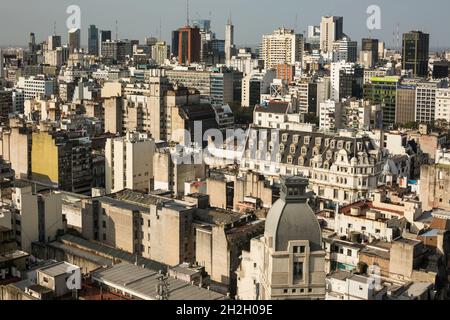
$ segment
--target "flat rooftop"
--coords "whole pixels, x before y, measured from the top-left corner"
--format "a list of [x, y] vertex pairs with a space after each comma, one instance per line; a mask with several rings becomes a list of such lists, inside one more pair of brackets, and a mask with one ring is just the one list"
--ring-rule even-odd
[[[138, 299], [147, 300], [157, 300], [156, 288], [160, 280], [161, 275], [157, 272], [127, 263], [121, 263], [93, 273], [92, 278], [94, 281], [108, 285], [110, 287], [116, 288], [132, 295]], [[219, 293], [195, 286], [178, 279], [170, 278], [168, 280], [169, 300], [222, 300], [226, 297]]]

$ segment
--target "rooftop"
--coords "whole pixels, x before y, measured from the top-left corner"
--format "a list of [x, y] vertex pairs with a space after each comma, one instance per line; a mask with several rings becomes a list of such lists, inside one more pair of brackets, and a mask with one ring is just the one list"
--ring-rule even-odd
[[[161, 275], [157, 272], [127, 263], [121, 263], [108, 268], [92, 273], [92, 279], [97, 282], [106, 284], [111, 287], [117, 288], [127, 293], [132, 295], [138, 299], [149, 300], [158, 300], [156, 289]], [[189, 284], [181, 280], [170, 278], [166, 281], [168, 281], [169, 300], [223, 300], [225, 297], [221, 294]]]

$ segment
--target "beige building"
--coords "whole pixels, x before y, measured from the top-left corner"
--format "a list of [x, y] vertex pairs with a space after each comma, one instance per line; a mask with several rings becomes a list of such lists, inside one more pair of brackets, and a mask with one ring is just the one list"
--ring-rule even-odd
[[218, 209], [205, 209], [197, 209], [195, 215], [195, 257], [198, 264], [205, 267], [205, 271], [209, 274], [211, 281], [211, 286], [213, 290], [234, 295], [236, 294], [236, 287], [237, 281], [235, 272], [239, 266], [242, 251], [249, 248], [251, 239], [262, 234], [264, 230], [264, 223], [256, 218], [253, 214], [241, 214], [229, 211]]
[[295, 34], [294, 30], [282, 28], [274, 30], [273, 34], [269, 35], [263, 35], [262, 40], [261, 57], [264, 61], [265, 65], [265, 69], [273, 69], [282, 64], [288, 64], [293, 65], [297, 62], [302, 63], [304, 42], [302, 34]]
[[343, 17], [328, 16], [324, 16], [321, 21], [320, 30], [320, 49], [324, 52], [331, 52], [333, 48], [333, 43], [338, 40], [342, 39], [344, 35], [343, 30]]
[[183, 164], [174, 162], [172, 158], [171, 149], [169, 148], [160, 148], [156, 150], [153, 158], [154, 178], [153, 190], [160, 190], [173, 192], [174, 196], [181, 196], [185, 195], [185, 182], [200, 179], [204, 179], [206, 175], [206, 164], [201, 164], [187, 163]]
[[266, 222], [264, 236], [252, 240], [250, 252], [243, 252], [242, 264], [237, 272], [238, 280], [238, 298], [244, 300], [307, 299], [325, 299], [325, 252], [322, 248], [322, 234], [318, 221], [308, 203], [308, 197], [305, 190], [308, 183], [305, 179], [297, 177], [283, 179], [281, 197], [270, 210]]
[[5, 160], [11, 162], [11, 168], [14, 170], [16, 178], [28, 178], [31, 174], [31, 148], [32, 132], [31, 128], [23, 127], [15, 127], [4, 130], [1, 135], [1, 153], [4, 159]]
[[12, 190], [12, 202], [10, 207], [8, 207], [11, 212], [13, 223], [11, 227], [15, 230], [16, 240], [22, 251], [31, 252], [31, 244], [36, 241], [45, 242], [53, 241], [60, 231], [64, 230], [61, 195], [57, 192], [49, 191], [37, 193], [33, 192], [31, 184], [18, 180]]
[[114, 193], [126, 189], [141, 191], [149, 191], [153, 174], [153, 160], [155, 149], [155, 144], [154, 140], [149, 138], [147, 134], [142, 134], [134, 132], [127, 132], [126, 137], [110, 138], [106, 141], [105, 152], [105, 171], [106, 193]]
[[83, 201], [82, 231], [84, 237], [125, 251], [139, 256], [172, 266], [178, 265], [184, 262], [194, 262], [194, 249], [192, 221], [195, 208], [189, 203], [127, 190], [123, 190], [119, 193]]
[[105, 132], [115, 134], [122, 135], [123, 131], [123, 119], [122, 121], [123, 113], [123, 99], [120, 97], [112, 97], [104, 100], [104, 128]]

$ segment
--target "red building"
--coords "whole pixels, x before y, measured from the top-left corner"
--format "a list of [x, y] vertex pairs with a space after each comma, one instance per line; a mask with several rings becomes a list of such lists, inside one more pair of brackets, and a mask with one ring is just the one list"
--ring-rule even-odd
[[180, 64], [187, 65], [192, 64], [190, 63], [200, 62], [201, 44], [200, 28], [187, 26], [178, 30], [178, 60]]

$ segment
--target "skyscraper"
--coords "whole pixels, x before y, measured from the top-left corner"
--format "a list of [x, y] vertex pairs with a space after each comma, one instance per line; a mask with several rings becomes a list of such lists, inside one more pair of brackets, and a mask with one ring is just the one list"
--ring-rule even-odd
[[266, 69], [273, 68], [280, 64], [289, 64], [293, 65], [297, 62], [302, 62], [303, 50], [304, 43], [302, 34], [295, 34], [294, 30], [281, 28], [276, 30], [270, 35], [263, 35], [261, 56], [264, 61]]
[[48, 44], [48, 50], [56, 50], [56, 48], [61, 47], [61, 36], [53, 35], [48, 37], [48, 41], [47, 46]]
[[340, 40], [344, 37], [343, 28], [343, 17], [329, 16], [323, 16], [322, 19], [320, 29], [320, 49], [324, 52], [330, 52], [333, 47], [333, 43], [338, 40]]
[[226, 65], [229, 66], [231, 65], [231, 59], [233, 54], [234, 42], [234, 26], [232, 22], [230, 17], [226, 26], [225, 35], [225, 55]]
[[94, 25], [90, 25], [88, 32], [88, 53], [91, 55], [98, 55], [99, 53], [99, 32], [98, 28]]
[[402, 69], [407, 70], [412, 70], [414, 76], [422, 77], [426, 77], [428, 74], [429, 46], [429, 34], [424, 33], [420, 31], [411, 31], [411, 32], [403, 34], [402, 64]]
[[378, 62], [378, 54], [379, 40], [377, 39], [364, 38], [363, 40], [362, 38], [362, 46], [361, 51], [370, 53], [371, 57], [371, 66], [375, 66]]
[[187, 26], [178, 30], [178, 60], [180, 64], [188, 65], [196, 62], [200, 62], [201, 58], [200, 55], [201, 47], [200, 28]]
[[81, 33], [80, 29], [77, 29], [73, 28], [75, 29], [70, 29], [68, 35], [68, 40], [70, 54], [81, 48]]
[[100, 31], [101, 38], [101, 42], [111, 41], [112, 39], [112, 34], [110, 30], [104, 30]]

